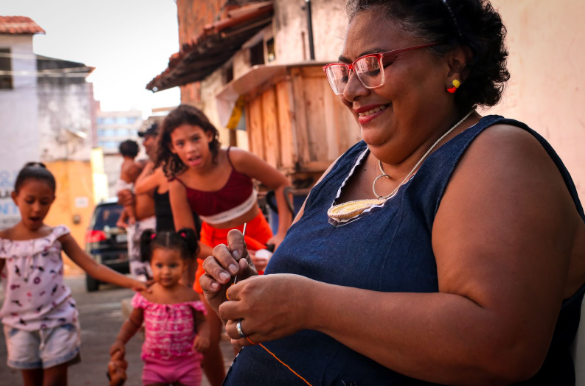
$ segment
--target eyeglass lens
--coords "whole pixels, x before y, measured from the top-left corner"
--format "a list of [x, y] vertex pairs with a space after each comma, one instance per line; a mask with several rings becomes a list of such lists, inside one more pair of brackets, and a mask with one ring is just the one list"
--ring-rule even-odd
[[[359, 59], [354, 63], [354, 71], [363, 85], [367, 88], [375, 88], [381, 86], [384, 81], [384, 73], [381, 68], [380, 61], [377, 56], [366, 56]], [[339, 95], [343, 93], [346, 85], [349, 80], [348, 66], [341, 64], [335, 64], [328, 67], [326, 71], [328, 80], [334, 92]]]

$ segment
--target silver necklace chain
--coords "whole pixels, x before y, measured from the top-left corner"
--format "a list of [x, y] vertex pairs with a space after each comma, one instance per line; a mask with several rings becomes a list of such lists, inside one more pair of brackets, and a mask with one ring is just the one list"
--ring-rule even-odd
[[448, 135], [454, 130], [470, 116], [475, 110], [472, 110], [467, 114], [458, 122], [439, 138], [427, 151], [403, 180], [389, 195], [383, 196], [377, 194], [375, 187], [377, 181], [382, 178], [390, 178], [390, 176], [384, 171], [382, 162], [378, 159], [378, 164], [381, 174], [373, 181], [372, 188], [374, 194], [378, 199], [382, 200], [386, 200], [395, 195], [399, 188], [407, 182], [417, 169], [437, 145]]

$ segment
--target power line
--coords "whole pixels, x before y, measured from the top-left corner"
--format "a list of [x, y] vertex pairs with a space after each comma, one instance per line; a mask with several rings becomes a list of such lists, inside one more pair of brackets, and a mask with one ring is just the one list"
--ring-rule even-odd
[[8, 53], [0, 52], [0, 57], [11, 58], [33, 59], [35, 60], [52, 61], [65, 62], [78, 63], [78, 62], [71, 60], [62, 59], [56, 58], [46, 57], [42, 55], [36, 54], [16, 53], [12, 52]]
[[[17, 76], [22, 77], [26, 76], [35, 77], [40, 77], [44, 76], [53, 77], [86, 77], [91, 74], [88, 72], [78, 73], [80, 72], [66, 71], [61, 72], [59, 71], [44, 70], [38, 71], [24, 71], [26, 70], [18, 71], [10, 71], [0, 70], [0, 76]], [[83, 67], [79, 67], [78, 70], [83, 70]], [[63, 70], [69, 70], [68, 68]]]
[[0, 76], [25, 77], [88, 77], [92, 72], [84, 72], [62, 71], [64, 72], [56, 71], [48, 71], [44, 70], [38, 71], [30, 71], [24, 70], [16, 71], [0, 70]]

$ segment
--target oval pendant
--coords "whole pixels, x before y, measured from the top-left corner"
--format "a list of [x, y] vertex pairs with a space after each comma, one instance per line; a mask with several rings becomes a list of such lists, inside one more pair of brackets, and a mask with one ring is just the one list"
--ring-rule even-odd
[[350, 219], [362, 213], [366, 210], [370, 208], [375, 205], [379, 205], [383, 204], [387, 200], [383, 199], [366, 199], [364, 200], [360, 200], [350, 201], [334, 206], [329, 209], [327, 213], [329, 218], [336, 220]]

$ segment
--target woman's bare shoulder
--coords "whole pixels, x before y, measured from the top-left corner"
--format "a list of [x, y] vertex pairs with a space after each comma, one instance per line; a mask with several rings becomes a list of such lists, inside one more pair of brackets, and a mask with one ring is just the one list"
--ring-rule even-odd
[[479, 134], [476, 140], [471, 144], [470, 149], [481, 147], [488, 147], [505, 149], [523, 147], [527, 146], [536, 149], [544, 149], [536, 137], [526, 130], [517, 126], [506, 124], [497, 124], [488, 128]]
[[499, 178], [510, 178], [512, 182], [536, 176], [551, 178], [557, 178], [557, 182], [563, 180], [554, 162], [543, 146], [534, 135], [523, 129], [512, 125], [502, 124], [493, 126], [483, 131], [471, 144], [463, 156], [455, 172], [460, 174], [465, 171], [470, 171], [469, 177], [478, 180], [493, 173], [497, 173]]
[[[453, 173], [442, 198], [436, 218], [433, 232], [436, 236], [439, 230], [449, 231], [457, 227], [455, 222], [460, 221], [469, 229], [483, 229], [484, 234], [501, 232], [506, 228], [509, 235], [513, 234], [518, 242], [523, 238], [526, 243], [536, 243], [534, 236], [540, 233], [554, 233], [562, 229], [564, 234], [572, 233], [578, 217], [573, 200], [559, 169], [544, 147], [534, 135], [519, 127], [508, 125], [494, 125], [480, 134], [471, 144], [461, 159]], [[482, 234], [474, 233], [469, 238], [482, 238]], [[442, 227], [443, 222], [449, 226]]]
[[156, 178], [159, 179], [163, 179], [166, 181], [168, 181], [168, 177], [166, 176], [162, 167], [157, 167], [159, 168], [154, 169], [153, 173]]

